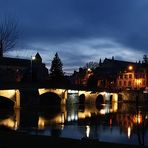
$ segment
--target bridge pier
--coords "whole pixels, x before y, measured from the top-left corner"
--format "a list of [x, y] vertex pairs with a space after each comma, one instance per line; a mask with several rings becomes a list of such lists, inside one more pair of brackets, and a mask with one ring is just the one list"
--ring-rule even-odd
[[16, 99], [14, 108], [20, 108], [20, 91], [19, 90], [15, 90], [15, 98], [16, 96], [15, 100]]
[[65, 89], [62, 93], [61, 102], [61, 104], [66, 104], [67, 96], [68, 91], [66, 90]]
[[39, 106], [39, 94], [38, 89], [32, 88], [24, 88], [26, 89], [21, 89], [19, 90], [20, 94], [20, 99], [19, 98], [18, 96], [18, 100], [21, 100], [19, 101], [21, 102], [18, 101], [18, 106], [19, 104], [20, 103], [20, 107], [24, 107], [22, 108], [27, 107], [31, 107], [36, 106], [34, 107]]

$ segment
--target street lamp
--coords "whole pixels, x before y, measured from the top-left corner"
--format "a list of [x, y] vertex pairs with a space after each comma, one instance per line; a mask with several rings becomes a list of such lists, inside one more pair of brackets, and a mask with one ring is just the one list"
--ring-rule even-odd
[[128, 70], [131, 70], [129, 71], [133, 70], [133, 66], [131, 65], [129, 65], [128, 68]]
[[31, 80], [32, 82], [32, 78], [33, 68], [33, 61], [34, 61], [36, 57], [35, 56], [31, 56]]
[[89, 72], [91, 72], [91, 69], [89, 68], [86, 70]]

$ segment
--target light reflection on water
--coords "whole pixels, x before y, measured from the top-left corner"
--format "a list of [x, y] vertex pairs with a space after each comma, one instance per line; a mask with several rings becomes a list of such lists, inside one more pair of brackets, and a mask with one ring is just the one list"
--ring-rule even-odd
[[119, 143], [140, 144], [148, 145], [147, 138], [148, 140], [148, 112], [147, 107], [141, 106], [140, 105], [137, 109], [135, 104], [122, 103], [118, 104], [117, 102], [112, 102], [112, 104], [108, 103], [109, 104], [103, 104], [99, 106], [92, 104], [79, 105], [78, 103], [67, 103], [66, 105], [62, 105], [58, 109], [57, 107], [53, 107], [38, 109], [16, 110], [8, 112], [6, 111], [0, 113], [0, 124], [8, 127], [11, 129], [18, 131], [23, 131], [27, 132], [31, 134], [46, 135], [52, 136], [65, 137], [77, 139], [80, 139], [84, 137], [94, 139], [98, 139], [99, 141], [103, 141]]

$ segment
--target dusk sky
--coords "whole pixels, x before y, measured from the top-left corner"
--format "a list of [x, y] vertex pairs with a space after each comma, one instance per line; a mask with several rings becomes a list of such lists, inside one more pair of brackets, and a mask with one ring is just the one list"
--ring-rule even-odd
[[4, 17], [8, 17], [17, 19], [20, 32], [20, 35], [17, 46], [3, 55], [9, 56], [29, 58], [39, 52], [45, 64], [50, 69], [51, 61], [57, 51], [63, 64], [63, 68], [64, 72], [72, 72], [80, 67], [83, 67], [89, 61], [99, 62], [100, 58], [104, 61], [104, 58], [112, 58], [113, 55], [116, 60], [134, 61], [134, 62], [142, 60], [144, 54], [147, 54], [148, 48], [148, 0], [0, 0], [0, 22]]

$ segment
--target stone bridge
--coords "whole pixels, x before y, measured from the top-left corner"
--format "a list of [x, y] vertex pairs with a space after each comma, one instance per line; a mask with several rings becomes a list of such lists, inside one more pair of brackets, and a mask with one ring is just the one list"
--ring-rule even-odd
[[[40, 96], [46, 93], [53, 93], [57, 95], [61, 98], [61, 104], [65, 104], [68, 100], [73, 99], [75, 103], [79, 102], [79, 99], [84, 97], [85, 103], [89, 104], [93, 104], [97, 102], [95, 101], [100, 101], [101, 99], [101, 103], [105, 103], [107, 101], [111, 101], [109, 102], [116, 101], [117, 103], [118, 99], [118, 95], [120, 95], [116, 93], [100, 92], [96, 92], [80, 90], [61, 89], [55, 88], [56, 89], [50, 88], [51, 89], [44, 88], [40, 88], [36, 91], [39, 93], [36, 95]], [[11, 89], [9, 90], [0, 90], [0, 96], [4, 97], [13, 101], [14, 102], [14, 106], [15, 108], [19, 108], [23, 106], [24, 105], [20, 102], [23, 102], [21, 97], [21, 93], [23, 93], [18, 89]], [[33, 98], [36, 99], [36, 98], [37, 97]], [[119, 94], [122, 95], [124, 94]]]

